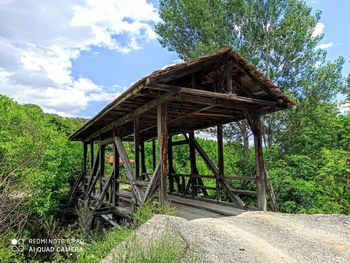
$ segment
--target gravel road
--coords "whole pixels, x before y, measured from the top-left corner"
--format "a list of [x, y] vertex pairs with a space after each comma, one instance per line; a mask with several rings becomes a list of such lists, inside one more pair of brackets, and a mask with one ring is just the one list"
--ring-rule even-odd
[[[246, 212], [237, 216], [217, 218], [210, 218], [191, 220], [171, 216], [157, 215], [137, 230], [137, 237], [146, 245], [148, 240], [154, 241], [166, 232], [165, 229], [175, 229], [185, 244], [189, 245], [190, 249], [197, 251], [199, 262], [245, 262], [249, 263], [260, 262], [333, 262], [350, 262], [350, 217], [339, 215], [298, 215], [264, 212]], [[103, 262], [110, 262], [107, 257]]]

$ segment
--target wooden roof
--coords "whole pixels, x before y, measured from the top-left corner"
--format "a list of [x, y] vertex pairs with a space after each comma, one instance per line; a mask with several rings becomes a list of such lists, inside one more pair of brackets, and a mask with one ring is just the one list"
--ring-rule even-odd
[[180, 132], [200, 129], [244, 119], [246, 112], [262, 115], [292, 107], [295, 103], [278, 89], [273, 83], [244, 58], [231, 49], [223, 49], [215, 53], [190, 61], [174, 65], [154, 72], [148, 76], [138, 81], [72, 135], [69, 139], [84, 141], [99, 138], [111, 138], [113, 129], [126, 139], [133, 134], [133, 119], [139, 116], [140, 138], [146, 140], [156, 136], [156, 105], [165, 101], [168, 105], [168, 129], [170, 134], [175, 134]]

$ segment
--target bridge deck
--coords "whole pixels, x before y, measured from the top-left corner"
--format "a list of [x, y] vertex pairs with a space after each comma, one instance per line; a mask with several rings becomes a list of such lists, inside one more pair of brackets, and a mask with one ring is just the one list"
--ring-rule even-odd
[[244, 210], [221, 204], [208, 202], [206, 201], [189, 198], [178, 196], [173, 195], [169, 195], [169, 200], [170, 198], [171, 205], [175, 207], [177, 211], [177, 216], [185, 218], [189, 220], [201, 218], [215, 218], [227, 216], [234, 216], [246, 211]]
[[[221, 203], [217, 203], [213, 200], [194, 199], [190, 197], [186, 197], [170, 194], [168, 196], [171, 206], [175, 207], [177, 216], [185, 218], [189, 220], [203, 218], [215, 218], [227, 216], [234, 216], [246, 211], [226, 204]], [[131, 206], [130, 207], [131, 194], [130, 190], [125, 189], [121, 191], [120, 196], [122, 196], [118, 206], [115, 209], [115, 213], [121, 216], [126, 215], [131, 218], [132, 217]]]

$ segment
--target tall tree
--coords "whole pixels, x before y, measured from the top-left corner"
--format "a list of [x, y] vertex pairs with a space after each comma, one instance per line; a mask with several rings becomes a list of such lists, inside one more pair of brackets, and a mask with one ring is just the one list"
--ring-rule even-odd
[[[290, 94], [297, 99], [303, 99], [310, 95], [310, 82], [305, 83], [305, 77], [315, 74], [316, 65], [325, 63], [326, 52], [316, 47], [324, 35], [315, 35], [315, 28], [320, 19], [321, 12], [317, 11], [313, 14], [311, 8], [302, 0], [194, 0], [190, 1], [184, 0], [161, 0], [159, 10], [162, 21], [156, 25], [156, 30], [160, 37], [159, 41], [165, 47], [172, 51], [176, 51], [180, 57], [186, 60], [210, 53], [224, 47], [232, 47], [254, 64], [285, 92]], [[285, 125], [286, 113], [276, 113], [263, 118], [264, 140], [266, 145], [270, 147], [273, 143], [276, 132]], [[227, 125], [225, 134], [238, 135], [230, 138], [244, 143], [245, 164], [248, 160], [249, 134], [249, 129], [245, 121], [240, 123]], [[341, 67], [341, 63], [336, 62], [336, 66]], [[318, 92], [313, 92], [314, 96]], [[306, 83], [309, 87], [305, 88]]]

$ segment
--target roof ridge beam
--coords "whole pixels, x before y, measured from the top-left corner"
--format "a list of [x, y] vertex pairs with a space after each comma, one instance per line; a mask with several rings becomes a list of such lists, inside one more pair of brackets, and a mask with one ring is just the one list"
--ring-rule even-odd
[[238, 102], [252, 104], [270, 106], [279, 106], [283, 105], [283, 103], [274, 101], [270, 101], [253, 98], [241, 96], [234, 94], [221, 93], [203, 90], [195, 89], [190, 88], [164, 84], [154, 83], [152, 82], [147, 85], [146, 88], [164, 91], [171, 92], [175, 92], [181, 94], [185, 94], [201, 96], [220, 99], [227, 100], [236, 101]]

